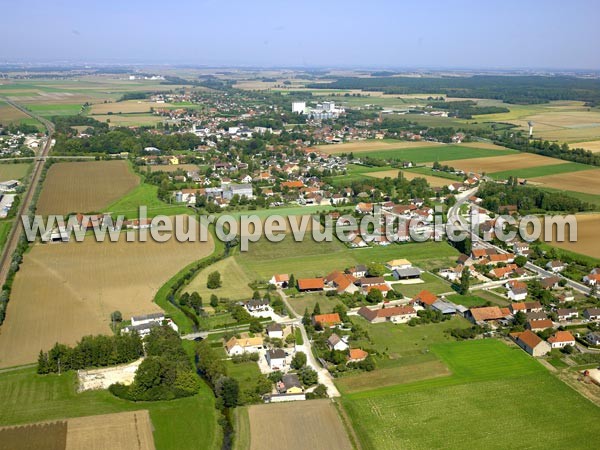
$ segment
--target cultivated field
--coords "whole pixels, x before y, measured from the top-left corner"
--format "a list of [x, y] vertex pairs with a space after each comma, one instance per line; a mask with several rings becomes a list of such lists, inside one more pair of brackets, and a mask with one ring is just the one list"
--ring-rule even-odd
[[18, 109], [9, 104], [5, 102], [0, 102], [0, 124], [7, 124], [15, 122], [19, 122], [20, 120], [28, 118], [29, 116]]
[[446, 160], [441, 163], [446, 164], [466, 172], [486, 173], [490, 173], [506, 171], [526, 168], [560, 164], [562, 161], [557, 159], [528, 153], [515, 153], [507, 155], [487, 157], [485, 158], [478, 157], [455, 160]]
[[589, 150], [593, 152], [600, 152], [600, 140], [595, 140], [597, 141], [582, 142], [574, 143], [570, 146], [577, 148], [583, 148], [587, 150]]
[[553, 175], [569, 173], [585, 170], [590, 170], [593, 166], [571, 162], [565, 162], [553, 165], [545, 165], [504, 171], [487, 174], [496, 179], [506, 179], [510, 176], [527, 179]]
[[164, 122], [167, 118], [152, 114], [138, 114], [134, 113], [132, 114], [127, 114], [97, 115], [91, 116], [96, 120], [102, 122], [107, 122], [111, 127], [120, 126], [153, 126], [160, 122]]
[[51, 166], [48, 171], [38, 203], [37, 213], [42, 215], [55, 214], [65, 214], [75, 212], [98, 212], [136, 187], [139, 183], [139, 179], [130, 169], [126, 161], [113, 161], [74, 162], [64, 163], [57, 163]]
[[174, 172], [178, 170], [191, 171], [197, 171], [199, 166], [192, 164], [180, 164], [178, 165], [156, 165], [148, 166], [152, 172], [164, 171], [165, 172]]
[[3, 181], [12, 179], [19, 180], [25, 176], [30, 165], [31, 164], [25, 163], [10, 164], [8, 163], [0, 163], [0, 181]]
[[[449, 368], [453, 375], [355, 393], [342, 397], [342, 403], [347, 411], [363, 449], [428, 449], [433, 448], [462, 449], [467, 441], [474, 448], [549, 448], [592, 448], [588, 436], [600, 434], [600, 409], [550, 374], [544, 367], [520, 349], [496, 340], [478, 340], [435, 345], [430, 348]], [[427, 430], [420, 430], [425, 423]]]
[[572, 173], [567, 173], [552, 175], [541, 177], [535, 179], [536, 184], [562, 190], [575, 191], [591, 194], [596, 194], [600, 193], [600, 169], [592, 169], [590, 170], [580, 171]]
[[97, 450], [130, 450], [134, 449], [145, 450], [155, 450], [150, 416], [147, 410], [135, 411], [69, 419], [67, 429], [66, 450], [92, 449]]
[[152, 301], [159, 288], [171, 277], [187, 265], [211, 253], [214, 243], [179, 243], [172, 239], [166, 243], [156, 243], [151, 238], [146, 242], [125, 242], [125, 232], [118, 243], [97, 243], [90, 237], [81, 243], [35, 245], [26, 255], [14, 282], [5, 322], [0, 329], [0, 368], [35, 362], [40, 349], [48, 349], [56, 342], [73, 344], [84, 335], [110, 333], [110, 313], [118, 309], [127, 320], [132, 315], [161, 311]]
[[169, 107], [173, 106], [167, 103], [159, 104], [155, 102], [138, 100], [132, 100], [130, 101], [104, 103], [97, 103], [92, 105], [90, 112], [91, 116], [98, 115], [102, 115], [110, 113], [116, 114], [123, 113], [150, 113], [152, 108], [157, 109]]
[[[563, 249], [597, 258], [600, 256], [600, 241], [598, 238], [598, 230], [600, 230], [600, 214], [587, 214], [583, 215], [577, 215], [577, 242], [568, 242], [568, 240], [564, 242], [556, 242], [556, 236], [553, 237], [552, 245]], [[568, 239], [568, 233], [567, 232], [565, 238]]]
[[320, 145], [315, 148], [326, 153], [333, 154], [355, 152], [359, 152], [363, 153], [373, 151], [407, 148], [432, 147], [432, 143], [426, 142], [402, 141], [390, 140], [366, 140], [361, 141], [338, 144]]
[[464, 147], [460, 145], [444, 144], [435, 144], [430, 145], [418, 148], [404, 148], [382, 149], [365, 152], [354, 152], [354, 156], [359, 157], [370, 157], [387, 160], [406, 161], [411, 161], [415, 163], [425, 163], [439, 161], [470, 160], [476, 158], [484, 159], [491, 158], [498, 158], [507, 155], [518, 154], [513, 150], [498, 150], [486, 148]]
[[421, 174], [408, 171], [402, 171], [395, 169], [383, 171], [377, 172], [372, 172], [365, 174], [370, 177], [381, 178], [389, 177], [392, 178], [396, 178], [399, 172], [402, 172], [405, 179], [410, 180], [417, 178], [422, 178], [426, 179], [429, 184], [433, 187], [441, 187], [446, 186], [452, 183], [453, 181], [448, 179], [434, 176], [426, 175]]
[[0, 450], [30, 450], [34, 449], [57, 450], [66, 450], [67, 428], [67, 421], [59, 421], [61, 422], [43, 423], [26, 425], [22, 426], [4, 427], [0, 427]]
[[248, 408], [250, 427], [250, 450], [261, 450], [267, 448], [284, 448], [290, 450], [302, 450], [306, 449], [325, 450], [349, 450], [353, 448], [340, 419], [334, 405], [328, 399], [265, 405], [253, 405]]

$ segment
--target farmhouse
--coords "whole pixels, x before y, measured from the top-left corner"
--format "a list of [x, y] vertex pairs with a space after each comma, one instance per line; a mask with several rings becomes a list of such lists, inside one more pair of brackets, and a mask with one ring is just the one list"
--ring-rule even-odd
[[348, 349], [349, 348], [348, 344], [341, 339], [337, 334], [333, 333], [327, 340], [328, 345], [331, 350], [340, 351], [344, 351]]
[[358, 362], [362, 361], [367, 358], [369, 354], [365, 351], [361, 349], [350, 349], [349, 351], [348, 362]]
[[313, 318], [313, 324], [317, 325], [318, 324], [323, 328], [331, 328], [337, 325], [342, 323], [338, 313], [332, 313], [328, 314], [324, 314], [316, 315]]
[[545, 319], [541, 320], [529, 320], [526, 325], [526, 329], [530, 330], [534, 332], [537, 332], [545, 330], [549, 328], [553, 328], [553, 322], [549, 319]]
[[589, 331], [591, 332], [588, 332], [585, 338], [589, 344], [599, 346], [600, 344], [600, 332], [595, 332]]
[[506, 308], [500, 308], [497, 306], [492, 306], [488, 307], [483, 307], [471, 308], [464, 316], [473, 323], [478, 324], [506, 319], [510, 315], [510, 311]]
[[271, 370], [280, 370], [284, 368], [286, 364], [286, 352], [282, 349], [277, 348], [275, 349], [271, 349], [267, 350], [265, 356]]
[[419, 304], [423, 306], [430, 306], [438, 300], [438, 297], [434, 294], [427, 290], [423, 290], [417, 294], [412, 300], [413, 303], [415, 303]]
[[527, 285], [522, 282], [514, 280], [510, 280], [506, 285], [507, 289], [507, 295], [510, 300], [515, 301], [520, 301], [524, 300], [527, 296]]
[[384, 283], [383, 284], [371, 285], [369, 285], [363, 288], [363, 293], [366, 295], [374, 289], [378, 290], [382, 293], [383, 297], [387, 297], [389, 291], [393, 290], [392, 289], [388, 284]]
[[235, 355], [240, 355], [244, 353], [253, 353], [257, 352], [263, 348], [263, 337], [246, 338], [242, 338], [238, 339], [236, 337], [232, 337], [225, 345], [227, 352], [230, 356]]
[[514, 341], [520, 347], [528, 353], [533, 356], [542, 356], [550, 352], [551, 348], [549, 344], [543, 340], [530, 330], [527, 330], [523, 332], [510, 333], [510, 336]]
[[303, 388], [301, 383], [297, 374], [284, 374], [281, 380], [277, 384], [277, 389], [280, 394], [298, 394], [303, 392]]
[[151, 330], [156, 327], [161, 325], [157, 322], [151, 322], [135, 325], [131, 325], [123, 328], [123, 332], [128, 333], [134, 332], [138, 333], [141, 338], [143, 338], [149, 335]]
[[135, 326], [152, 323], [154, 322], [161, 323], [166, 319], [163, 313], [152, 313], [150, 314], [140, 315], [131, 317], [131, 325]]
[[559, 320], [568, 320], [573, 319], [578, 317], [578, 313], [577, 309], [573, 308], [561, 308], [557, 309], [557, 315]]
[[272, 339], [283, 339], [283, 327], [279, 324], [274, 322], [268, 325], [267, 324], [266, 330], [268, 337]]
[[552, 348], [562, 348], [568, 345], [575, 346], [575, 339], [573, 335], [568, 331], [558, 331], [548, 339], [548, 344], [549, 342]]
[[542, 304], [537, 301], [532, 302], [520, 302], [512, 304], [509, 307], [513, 314], [519, 312], [527, 313], [534, 312], [542, 312]]
[[249, 312], [253, 312], [266, 311], [270, 309], [269, 302], [269, 300], [265, 299], [252, 299], [244, 303], [244, 305]]
[[279, 288], [285, 288], [288, 286], [289, 280], [289, 275], [287, 274], [276, 274], [275, 273], [269, 282], [271, 285], [274, 285]]
[[324, 278], [306, 278], [304, 279], [298, 279], [297, 283], [299, 291], [305, 292], [310, 291], [320, 291], [324, 289]]
[[358, 314], [367, 320], [372, 323], [390, 322], [395, 323], [403, 323], [407, 322], [412, 318], [417, 317], [417, 311], [411, 306], [399, 306], [383, 308], [374, 310], [364, 306], [358, 310]]
[[345, 293], [353, 293], [358, 291], [358, 287], [354, 285], [357, 279], [353, 276], [339, 271], [334, 271], [325, 278], [325, 282], [329, 288], [334, 289], [340, 294]]
[[589, 320], [596, 321], [600, 320], [600, 308], [588, 308], [583, 311], [583, 317]]

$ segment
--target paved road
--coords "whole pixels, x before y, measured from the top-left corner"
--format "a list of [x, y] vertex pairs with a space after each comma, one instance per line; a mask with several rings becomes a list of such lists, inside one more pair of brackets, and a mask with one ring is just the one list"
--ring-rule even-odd
[[[453, 220], [460, 224], [460, 228], [469, 231], [472, 242], [485, 248], [492, 248], [496, 250], [500, 253], [509, 253], [505, 250], [496, 246], [490, 242], [485, 241], [475, 234], [470, 231], [470, 227], [466, 221], [460, 214], [460, 206], [466, 202], [468, 202], [468, 198], [476, 193], [478, 188], [475, 188], [456, 196], [457, 201], [455, 205], [448, 210], [448, 221]], [[567, 286], [587, 295], [590, 293], [590, 289], [583, 284], [572, 280], [562, 275], [551, 272], [528, 261], [524, 267], [542, 277], [557, 276], [565, 280]]]
[[8, 99], [3, 100], [25, 113], [43, 123], [47, 130], [47, 139], [45, 144], [34, 163], [34, 168], [27, 189], [22, 195], [19, 209], [15, 220], [12, 226], [0, 259], [0, 286], [5, 283], [13, 254], [17, 246], [21, 233], [21, 222], [20, 217], [28, 212], [34, 194], [38, 185], [45, 159], [51, 149], [52, 143], [52, 137], [54, 130], [54, 125], [49, 121], [28, 110], [22, 106]]

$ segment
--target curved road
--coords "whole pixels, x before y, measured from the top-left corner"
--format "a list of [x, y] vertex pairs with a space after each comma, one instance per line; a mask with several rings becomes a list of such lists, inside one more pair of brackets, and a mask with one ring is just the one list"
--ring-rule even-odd
[[44, 163], [52, 145], [52, 136], [54, 132], [54, 125], [49, 121], [28, 110], [22, 106], [8, 99], [1, 99], [28, 115], [40, 121], [47, 129], [47, 140], [41, 152], [34, 162], [34, 167], [33, 172], [26, 190], [22, 195], [20, 206], [4, 247], [0, 259], [0, 286], [5, 283], [13, 254], [17, 246], [20, 236], [21, 222], [20, 217], [27, 213], [39, 181]]

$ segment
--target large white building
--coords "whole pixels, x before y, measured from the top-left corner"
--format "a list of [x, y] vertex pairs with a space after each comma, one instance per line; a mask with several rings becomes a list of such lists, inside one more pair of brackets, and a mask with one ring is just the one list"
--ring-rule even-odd
[[294, 101], [296, 102], [292, 102], [292, 112], [295, 113], [304, 114], [304, 113], [306, 109], [306, 102]]

